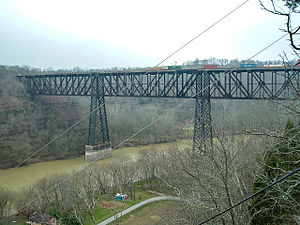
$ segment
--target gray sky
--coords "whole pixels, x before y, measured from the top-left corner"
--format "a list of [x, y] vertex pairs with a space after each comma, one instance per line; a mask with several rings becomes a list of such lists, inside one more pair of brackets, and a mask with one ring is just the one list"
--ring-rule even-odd
[[[42, 68], [72, 68], [78, 66], [84, 68], [103, 68], [115, 66], [154, 66], [172, 52], [243, 2], [239, 0], [228, 0], [224, 1], [216, 0], [205, 1], [201, 0], [153, 0], [149, 1], [137, 0], [83, 0], [0, 0], [0, 65], [27, 65]], [[251, 0], [245, 5], [187, 47], [163, 64], [170, 65], [176, 61], [180, 64], [187, 60], [193, 60], [197, 57], [203, 59], [211, 57], [232, 59], [237, 58], [241, 60], [248, 58], [284, 34], [278, 29], [284, 26], [284, 18], [272, 15], [262, 10], [257, 0]], [[261, 60], [280, 59], [279, 55], [284, 51], [290, 54], [291, 50], [287, 40], [283, 40], [256, 58]], [[300, 23], [299, 16], [295, 22]]]

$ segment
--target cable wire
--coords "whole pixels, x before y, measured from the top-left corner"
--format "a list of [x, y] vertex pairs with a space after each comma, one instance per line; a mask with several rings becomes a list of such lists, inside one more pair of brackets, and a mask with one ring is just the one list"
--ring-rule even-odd
[[207, 28], [203, 31], [197, 35], [189, 41], [173, 52], [167, 57], [157, 64], [155, 67], [157, 67], [167, 60], [180, 51], [188, 45], [194, 41], [202, 35], [208, 31], [223, 20], [240, 8], [244, 5], [251, 0], [246, 0], [241, 4], [239, 5], [231, 11], [221, 18]]
[[[164, 114], [160, 116], [149, 124], [144, 127], [126, 139], [121, 142], [113, 148], [111, 149], [114, 150], [122, 144], [126, 142], [134, 137], [138, 134], [145, 130], [160, 120], [164, 117], [168, 115], [176, 109], [183, 105], [186, 102], [202, 92], [211, 86], [215, 83], [219, 81], [220, 80], [215, 80], [215, 81], [211, 83], [211, 84], [204, 88], [194, 95], [189, 98], [186, 99], [181, 103], [171, 109]], [[86, 169], [92, 165], [100, 159], [104, 158], [110, 154], [111, 153], [107, 153], [101, 156], [100, 156], [92, 161], [87, 165], [80, 170], [78, 170], [54, 185], [54, 186], [38, 196], [21, 208], [17, 209], [17, 212], [21, 211], [24, 208], [28, 205], [35, 201], [60, 185], [66, 181], [74, 176], [81, 171]], [[260, 53], [264, 51], [273, 45], [286, 36], [286, 34], [279, 38], [275, 41], [268, 45], [257, 53], [256, 53], [247, 60], [245, 61], [247, 62], [251, 60]], [[230, 73], [239, 68], [238, 66], [237, 66], [226, 73], [225, 76]]]
[[[99, 107], [98, 107], [91, 111], [87, 114], [83, 116], [83, 117], [68, 128], [59, 134], [50, 141], [43, 146], [41, 148], [34, 152], [29, 156], [22, 161], [17, 165], [10, 170], [7, 174], [11, 173], [14, 170], [19, 167], [34, 156], [40, 152], [45, 148], [62, 136], [72, 129], [89, 116], [93, 113], [99, 109]], [[128, 88], [129, 87], [125, 87], [122, 89], [114, 96], [111, 98], [117, 97], [118, 94], [126, 88]]]
[[[155, 68], [157, 67], [167, 60], [180, 51], [192, 42], [194, 41], [212, 28], [220, 22], [226, 18], [244, 5], [251, 0], [246, 0], [241, 4], [239, 5], [224, 16], [211, 25], [206, 29], [200, 33], [198, 34], [189, 41], [172, 53], [153, 67], [150, 68]], [[50, 144], [52, 143], [60, 137], [72, 129], [76, 126], [82, 121], [90, 115], [90, 114], [99, 109], [99, 107], [97, 107], [94, 111], [90, 112], [81, 119], [68, 128], [49, 142], [33, 153], [9, 171], [12, 171], [17, 168], [21, 166], [24, 163], [40, 152], [46, 147]], [[124, 89], [124, 88], [128, 89], [128, 87], [125, 87], [117, 93], [113, 98], [118, 96], [118, 94], [122, 92]]]
[[255, 193], [242, 200], [241, 201], [226, 209], [221, 212], [216, 214], [208, 219], [204, 221], [199, 224], [200, 225], [204, 224], [219, 216], [236, 207], [252, 198], [268, 189], [272, 187], [278, 183], [299, 172], [300, 168], [298, 168], [289, 173], [272, 183], [261, 189]]

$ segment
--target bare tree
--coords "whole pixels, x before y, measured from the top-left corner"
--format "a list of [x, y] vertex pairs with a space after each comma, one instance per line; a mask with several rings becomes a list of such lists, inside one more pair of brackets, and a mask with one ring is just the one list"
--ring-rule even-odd
[[[173, 220], [169, 216], [169, 221], [174, 224], [176, 223], [185, 224], [197, 224], [213, 214], [223, 209], [231, 206], [236, 202], [251, 193], [252, 181], [256, 173], [258, 166], [256, 162], [257, 151], [263, 151], [263, 147], [256, 149], [252, 149], [252, 142], [258, 142], [253, 138], [249, 138], [237, 136], [229, 136], [219, 132], [220, 135], [214, 146], [214, 151], [201, 154], [193, 152], [188, 146], [178, 146], [166, 153], [160, 155], [156, 161], [153, 176], [159, 178], [161, 182], [160, 190], [165, 190], [174, 195], [176, 195], [182, 199], [181, 203], [178, 203], [178, 209], [177, 213], [173, 214]], [[249, 220], [249, 214], [247, 210], [247, 205], [244, 205], [231, 211], [220, 219], [220, 224], [246, 224]], [[155, 159], [151, 158], [152, 162]]]
[[4, 188], [0, 187], [0, 219], [4, 218], [9, 216], [11, 212], [13, 201], [13, 193], [10, 191]]
[[70, 183], [71, 187], [72, 187], [70, 195], [70, 199], [72, 203], [73, 209], [74, 214], [80, 223], [83, 223], [83, 218], [85, 213], [90, 217], [94, 224], [97, 224], [96, 220], [94, 216], [94, 210], [98, 202], [103, 196], [99, 191], [98, 181], [96, 178], [95, 173], [92, 169], [88, 169], [90, 170], [82, 171], [75, 176], [74, 176]]
[[[296, 50], [300, 51], [300, 42], [296, 43], [296, 36], [299, 35], [300, 27], [298, 23], [294, 28], [293, 26], [293, 22], [294, 14], [296, 14], [300, 13], [298, 9], [300, 5], [300, 1], [298, 0], [270, 0], [266, 1], [262, 0], [259, 0], [260, 3], [263, 9], [273, 14], [285, 17], [287, 22], [286, 23], [286, 28], [281, 30], [288, 33], [291, 46]], [[270, 3], [267, 7], [267, 2]]]
[[21, 193], [17, 195], [16, 205], [18, 208], [17, 214], [19, 215], [23, 215], [25, 218], [29, 218], [29, 217], [33, 212], [41, 210], [40, 201], [39, 197], [38, 199], [37, 196], [37, 191], [34, 185], [31, 185], [31, 186], [27, 188]]
[[123, 159], [119, 160], [113, 160], [108, 166], [108, 172], [111, 176], [112, 184], [114, 192], [119, 192], [123, 193], [127, 191], [129, 192], [130, 196], [131, 199], [135, 199], [135, 181], [137, 181], [138, 177], [138, 169], [135, 161], [131, 160]]
[[[282, 108], [286, 113], [286, 117], [287, 121], [286, 126], [278, 131], [265, 130], [257, 132], [248, 132], [257, 135], [263, 135], [275, 138], [276, 143], [269, 147], [266, 152], [265, 156], [262, 160], [262, 167], [261, 172], [257, 177], [253, 185], [253, 192], [257, 191], [300, 166], [300, 89], [300, 83], [298, 77], [291, 77], [288, 81], [290, 92], [294, 95], [286, 101], [271, 101]], [[251, 215], [251, 224], [259, 225], [260, 224], [296, 224], [294, 216], [299, 214], [300, 204], [300, 176], [297, 174], [286, 179], [284, 183], [277, 184], [275, 187], [266, 191], [261, 195], [256, 196], [249, 207]], [[286, 29], [283, 31], [288, 33], [292, 49], [294, 50], [295, 54], [299, 57], [300, 44], [295, 42], [296, 35], [299, 35], [300, 28], [299, 24], [293, 28], [292, 16], [296, 13], [300, 13], [297, 9], [300, 5], [300, 0], [270, 0], [272, 7], [268, 7], [260, 1], [262, 8], [274, 14], [287, 17]], [[282, 60], [287, 67], [295, 66], [289, 60], [285, 53], [283, 53]], [[279, 3], [284, 4], [284, 7], [280, 7]], [[281, 76], [285, 77], [284, 72]]]

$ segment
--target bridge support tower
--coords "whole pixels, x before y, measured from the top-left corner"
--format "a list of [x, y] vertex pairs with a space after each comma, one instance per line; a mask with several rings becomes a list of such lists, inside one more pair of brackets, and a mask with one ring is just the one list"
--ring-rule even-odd
[[212, 150], [212, 123], [211, 114], [210, 91], [210, 81], [209, 74], [205, 72], [202, 72], [196, 75], [196, 91], [197, 95], [195, 97], [195, 110], [194, 129], [193, 144], [193, 148], [194, 152], [201, 152], [199, 153], [210, 151]]
[[102, 76], [96, 76], [92, 78], [91, 89], [91, 96], [90, 111], [89, 124], [88, 145], [85, 146], [85, 157], [86, 161], [92, 161], [97, 160], [102, 158], [106, 158], [111, 156], [111, 142], [110, 142], [108, 126], [106, 113], [104, 93], [104, 81]]

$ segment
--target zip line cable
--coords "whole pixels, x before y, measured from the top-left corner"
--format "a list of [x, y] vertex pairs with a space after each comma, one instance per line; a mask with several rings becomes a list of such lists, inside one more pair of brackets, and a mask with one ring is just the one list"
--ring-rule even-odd
[[157, 64], [155, 67], [157, 67], [167, 60], [180, 51], [188, 45], [194, 41], [208, 31], [220, 22], [226, 18], [240, 8], [244, 5], [251, 0], [246, 0], [241, 4], [228, 13], [224, 16], [211, 25], [203, 31], [197, 35], [189, 41], [173, 52], [167, 57]]
[[[54, 138], [39, 149], [33, 153], [21, 162], [16, 166], [11, 169], [8, 173], [8, 174], [14, 170], [15, 169], [19, 167], [24, 163], [30, 159], [41, 151], [46, 147], [48, 146], [59, 138], [66, 133], [72, 129], [89, 116], [93, 113], [99, 109], [99, 107], [98, 107], [91, 111], [87, 114], [82, 117], [81, 119], [76, 122], [71, 126], [58, 135]], [[113, 98], [115, 97], [122, 91], [128, 87], [125, 87], [119, 91]]]
[[[160, 116], [153, 121], [149, 124], [144, 127], [138, 131], [136, 132], [128, 138], [124, 140], [114, 147], [111, 149], [114, 150], [122, 144], [126, 142], [134, 137], [138, 134], [145, 130], [154, 124], [162, 118], [168, 115], [173, 111], [181, 106], [186, 102], [192, 98], [193, 98], [198, 94], [210, 87], [213, 84], [217, 82], [218, 81], [214, 81], [213, 83], [199, 91], [199, 93], [197, 93], [193, 96], [189, 98], [184, 100], [183, 102], [174, 107], [170, 110], [164, 114]], [[21, 208], [16, 210], [17, 212], [21, 210], [27, 206], [28, 205], [39, 199], [39, 198], [43, 196], [47, 193], [54, 189], [66, 181], [74, 176], [81, 171], [86, 169], [92, 165], [100, 159], [105, 157], [109, 155], [111, 153], [105, 153], [105, 154], [93, 160], [87, 165], [85, 166], [81, 169], [73, 173], [69, 176], [65, 178], [56, 184], [54, 186], [38, 196], [29, 202], [24, 206]]]
[[204, 221], [199, 224], [200, 225], [204, 224], [219, 216], [236, 207], [252, 198], [268, 189], [272, 187], [278, 183], [284, 180], [300, 171], [300, 168], [298, 168], [296, 169], [282, 177], [276, 181], [272, 183], [261, 189], [255, 193], [251, 195], [237, 203], [221, 212], [216, 214], [208, 219]]
[[84, 116], [79, 120], [71, 126], [58, 135], [49, 142], [45, 144], [45, 145], [35, 152], [33, 153], [21, 162], [16, 166], [11, 169], [13, 170], [20, 166], [34, 156], [44, 149], [44, 148], [48, 146], [55, 141], [60, 137], [69, 131], [85, 119], [92, 113], [98, 109], [94, 109], [96, 110], [90, 112], [86, 115]]
[[[220, 80], [216, 80], [206, 87], [201, 90], [197, 93], [189, 98], [186, 99], [181, 103], [174, 107], [170, 110], [164, 114], [160, 116], [149, 124], [144, 127], [132, 135], [128, 138], [121, 142], [113, 148], [111, 150], [115, 150], [117, 147], [126, 142], [151, 126], [164, 117], [168, 115], [176, 109], [183, 105], [184, 104], [189, 100], [193, 98], [211, 86], [215, 83], [219, 81]], [[107, 156], [108, 156], [109, 152], [97, 158], [92, 161], [87, 165], [80, 170], [74, 172], [70, 175], [54, 185], [54, 186], [38, 196], [29, 202], [24, 206], [16, 210], [18, 212], [24, 208], [28, 205], [35, 201], [60, 185], [66, 181], [74, 176], [81, 171], [86, 169], [90, 166], [94, 164], [98, 160]], [[257, 53], [256, 53], [248, 59], [245, 61], [247, 62], [254, 58], [256, 56], [270, 47], [279, 41], [287, 35], [286, 33], [285, 35], [284, 35], [265, 47]], [[226, 73], [225, 76], [230, 73], [239, 68], [240, 67], [235, 67]]]
[[[211, 25], [206, 29], [197, 35], [185, 44], [172, 53], [153, 67], [151, 68], [155, 68], [157, 67], [167, 60], [180, 51], [192, 42], [201, 36], [219, 23], [233, 13], [244, 5], [251, 0], [246, 0], [241, 4], [239, 5], [224, 16]], [[94, 111], [90, 112], [81, 119], [68, 128], [49, 142], [47, 143], [35, 152], [33, 153], [16, 166], [10, 170], [10, 172], [19, 167], [24, 163], [40, 152], [46, 147], [50, 144], [52, 143], [60, 137], [72, 129], [82, 121], [86, 118], [92, 113], [99, 109], [99, 107], [97, 107]], [[124, 87], [123, 89], [118, 92], [113, 98], [115, 97], [124, 90], [124, 88], [126, 88], [128, 89], [128, 87]]]

